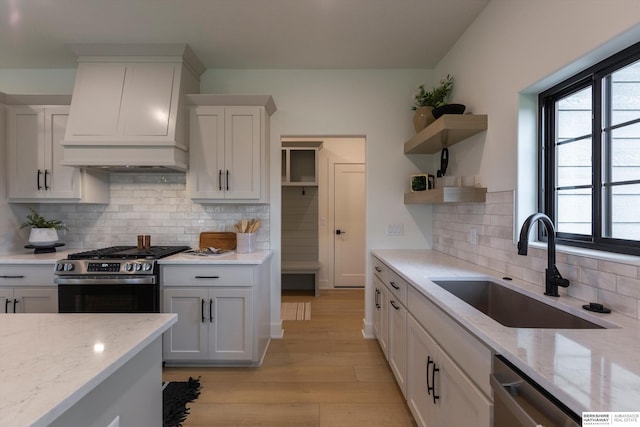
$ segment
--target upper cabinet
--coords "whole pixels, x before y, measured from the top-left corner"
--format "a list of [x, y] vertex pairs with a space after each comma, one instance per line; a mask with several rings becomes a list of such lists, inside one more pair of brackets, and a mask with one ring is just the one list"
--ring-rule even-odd
[[282, 181], [282, 186], [318, 186], [317, 178], [318, 160], [318, 147], [289, 147], [283, 146], [281, 151], [282, 155], [282, 171], [281, 175]]
[[404, 144], [404, 154], [434, 154], [441, 150], [445, 147], [449, 147], [474, 135], [487, 130], [487, 115], [463, 115], [445, 114], [424, 129], [418, 133]]
[[[241, 202], [268, 203], [269, 145], [269, 116], [276, 109], [271, 97], [257, 97], [202, 95], [189, 95], [189, 101], [196, 105], [190, 108], [189, 124], [190, 136], [189, 162], [190, 166], [187, 175], [189, 196], [196, 202], [236, 203]], [[255, 103], [261, 105], [240, 105]], [[216, 103], [225, 105], [211, 105]]]
[[109, 203], [109, 186], [108, 175], [102, 172], [92, 171], [61, 165], [62, 155], [62, 145], [70, 107], [61, 105], [9, 105], [7, 109], [7, 126], [8, 130], [7, 153], [7, 168], [8, 196], [9, 202], [68, 202]]

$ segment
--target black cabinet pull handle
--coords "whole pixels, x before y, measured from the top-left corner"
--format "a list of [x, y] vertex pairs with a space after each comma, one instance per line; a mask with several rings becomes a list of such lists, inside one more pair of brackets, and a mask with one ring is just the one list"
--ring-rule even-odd
[[48, 179], [49, 171], [46, 169], [45, 168], [44, 175], [44, 189], [49, 191], [50, 187], [48, 183]]
[[210, 323], [213, 323], [213, 316], [212, 311], [213, 301], [214, 300], [210, 299], [209, 304], [209, 311]]
[[380, 267], [376, 266], [374, 267], [377, 272], [382, 272], [382, 269]]
[[391, 300], [390, 303], [395, 310], [399, 310], [400, 308], [400, 306], [396, 305], [394, 300]]
[[19, 304], [19, 300], [18, 299], [14, 299], [13, 304], [13, 313], [16, 313], [16, 306], [18, 302]]
[[435, 376], [436, 372], [439, 372], [439, 368], [437, 368], [435, 362], [432, 370], [432, 377], [431, 381], [433, 385], [432, 386], [433, 396], [432, 394], [434, 406], [436, 403], [436, 401], [441, 397], [438, 395], [436, 395], [435, 388]]
[[219, 190], [220, 191], [222, 191], [222, 170], [219, 170], [218, 182]]
[[219, 276], [206, 276], [196, 275], [195, 278], [198, 279], [219, 279]]
[[42, 188], [40, 184], [40, 177], [42, 173], [40, 169], [38, 169], [37, 172], [37, 190], [41, 190]]
[[226, 170], [226, 191], [229, 191], [230, 187], [229, 186], [229, 170]]
[[204, 309], [205, 301], [203, 298], [201, 301], [201, 315], [202, 323], [206, 322], [205, 321]]
[[8, 308], [10, 301], [11, 300], [7, 298], [5, 301], [5, 313], [10, 313], [8, 312]]
[[399, 290], [400, 288], [395, 282], [391, 281], [390, 284], [394, 289]]
[[375, 289], [375, 294], [374, 301], [376, 308], [380, 309], [379, 298], [380, 292], [378, 288]]
[[25, 277], [24, 275], [1, 275], [0, 278], [9, 279], [21, 279]]
[[431, 364], [434, 364], [434, 361], [432, 361], [429, 355], [427, 359], [426, 370], [426, 379], [427, 391], [428, 395], [431, 395], [431, 391], [433, 390], [432, 386], [430, 385], [429, 374], [429, 368]]

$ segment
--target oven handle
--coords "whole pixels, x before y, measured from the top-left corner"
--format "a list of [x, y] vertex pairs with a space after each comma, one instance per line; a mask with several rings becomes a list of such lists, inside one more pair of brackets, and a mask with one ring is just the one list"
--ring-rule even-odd
[[111, 278], [70, 278], [58, 277], [54, 279], [54, 283], [58, 285], [118, 285], [122, 284], [129, 285], [145, 285], [150, 284], [152, 285], [157, 283], [155, 276], [145, 276], [143, 277], [133, 277]]

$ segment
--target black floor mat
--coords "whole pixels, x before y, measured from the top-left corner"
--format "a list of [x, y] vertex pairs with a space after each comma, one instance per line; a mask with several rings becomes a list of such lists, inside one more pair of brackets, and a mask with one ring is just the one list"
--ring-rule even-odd
[[185, 382], [171, 382], [166, 385], [163, 390], [163, 427], [181, 427], [183, 423], [186, 419], [190, 411], [186, 408], [186, 404], [197, 399], [200, 393], [200, 378], [196, 379], [189, 377], [189, 380]]

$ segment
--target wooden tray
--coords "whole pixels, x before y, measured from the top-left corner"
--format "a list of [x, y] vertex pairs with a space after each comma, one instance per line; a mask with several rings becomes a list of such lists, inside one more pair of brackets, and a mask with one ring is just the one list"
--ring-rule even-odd
[[236, 245], [236, 233], [230, 232], [200, 232], [199, 245], [200, 249], [211, 247], [218, 249], [222, 249], [229, 250], [235, 249]]

